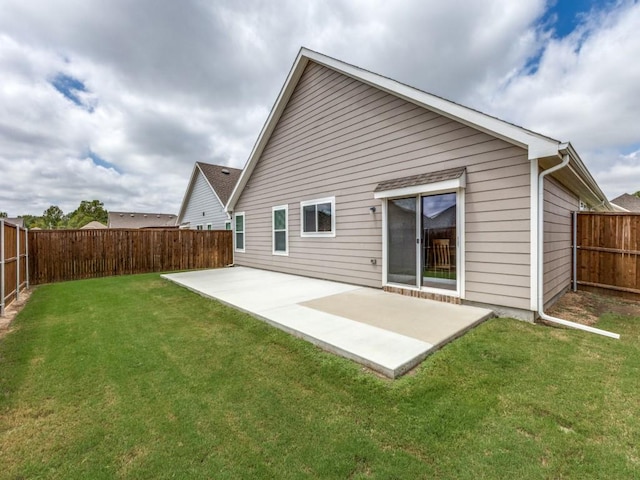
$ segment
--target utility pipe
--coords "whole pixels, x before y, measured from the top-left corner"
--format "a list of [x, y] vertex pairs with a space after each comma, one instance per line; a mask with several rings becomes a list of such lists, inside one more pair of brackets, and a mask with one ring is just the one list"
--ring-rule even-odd
[[537, 247], [538, 251], [537, 286], [538, 293], [537, 308], [539, 317], [545, 321], [588, 332], [616, 339], [620, 338], [619, 334], [569, 321], [548, 315], [544, 311], [544, 178], [548, 175], [569, 165], [570, 154], [564, 153], [562, 162], [539, 173], [538, 182], [538, 222]]

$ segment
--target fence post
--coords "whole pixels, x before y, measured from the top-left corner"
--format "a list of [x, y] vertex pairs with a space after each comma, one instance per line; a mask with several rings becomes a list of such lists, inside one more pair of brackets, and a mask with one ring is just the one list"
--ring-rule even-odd
[[29, 289], [29, 257], [30, 259], [29, 252], [29, 241], [28, 236], [29, 232], [27, 228], [25, 228], [25, 252], [26, 258], [25, 267], [25, 271], [26, 289]]
[[573, 292], [577, 292], [577, 230], [578, 212], [573, 210], [572, 215], [573, 224], [572, 227], [572, 277], [573, 277], [572, 288]]
[[20, 227], [16, 225], [16, 298], [16, 302], [19, 301], [20, 291], [20, 263], [21, 259], [20, 250]]
[[0, 219], [0, 316], [4, 316], [5, 312], [5, 264], [4, 251], [5, 227], [5, 223], [4, 219]]

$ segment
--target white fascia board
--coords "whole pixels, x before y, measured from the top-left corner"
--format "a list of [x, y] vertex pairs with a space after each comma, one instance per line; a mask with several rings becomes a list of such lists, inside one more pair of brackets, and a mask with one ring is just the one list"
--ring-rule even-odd
[[629, 212], [629, 210], [622, 207], [612, 202], [610, 204], [615, 212]]
[[257, 162], [261, 155], [279, 119], [305, 68], [308, 63], [308, 59], [304, 54], [305, 49], [302, 48], [299, 52], [293, 65], [281, 90], [261, 131], [244, 168], [225, 207], [226, 212], [233, 211], [237, 202], [253, 171]]
[[199, 169], [196, 161], [194, 165], [191, 176], [184, 195], [179, 213], [177, 219], [176, 224], [179, 225], [183, 222], [182, 221], [186, 207], [190, 198], [192, 189], [194, 184], [196, 173]]
[[434, 194], [442, 192], [455, 190], [461, 188], [465, 188], [466, 184], [466, 176], [464, 172], [459, 178], [438, 182], [399, 188], [374, 193], [374, 199], [394, 198], [398, 197], [409, 196], [426, 193], [430, 193]]
[[540, 158], [557, 155], [559, 141], [541, 135], [472, 109], [414, 88], [396, 81], [345, 63], [310, 50], [303, 48], [300, 52], [311, 60], [394, 95], [472, 127], [528, 150], [529, 159]]

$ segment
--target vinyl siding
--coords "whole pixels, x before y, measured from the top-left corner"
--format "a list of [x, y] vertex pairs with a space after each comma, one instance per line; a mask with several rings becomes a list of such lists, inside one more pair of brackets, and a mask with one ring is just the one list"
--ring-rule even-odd
[[554, 179], [549, 176], [545, 179], [544, 218], [544, 296], [545, 308], [560, 293], [566, 288], [570, 286], [572, 271], [572, 252], [571, 248], [572, 234], [571, 212], [579, 209], [579, 199], [569, 192]]
[[[311, 62], [302, 76], [234, 209], [246, 213], [246, 252], [234, 255], [236, 264], [375, 287], [382, 287], [382, 201], [374, 199], [373, 191], [380, 181], [463, 166], [467, 166], [466, 211], [466, 300], [529, 309], [530, 236], [529, 163], [525, 150], [454, 121]], [[331, 196], [336, 198], [336, 238], [300, 238], [300, 201]], [[289, 257], [275, 256], [271, 253], [271, 207], [283, 204], [289, 206]], [[369, 210], [373, 205], [377, 210], [374, 215]]]
[[204, 230], [210, 222], [214, 230], [223, 230], [225, 227], [225, 221], [227, 218], [224, 208], [220, 203], [202, 174], [198, 170], [196, 180], [190, 194], [182, 222], [190, 222], [190, 229], [196, 229], [197, 224], [202, 224]]

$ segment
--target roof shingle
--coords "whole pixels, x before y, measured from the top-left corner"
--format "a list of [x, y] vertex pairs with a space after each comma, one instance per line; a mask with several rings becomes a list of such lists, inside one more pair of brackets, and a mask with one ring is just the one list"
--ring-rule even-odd
[[404, 177], [384, 181], [378, 184], [378, 185], [373, 192], [378, 192], [414, 186], [423, 185], [459, 178], [465, 171], [465, 167], [460, 167], [441, 171]]
[[640, 212], [640, 198], [634, 195], [625, 193], [610, 201], [610, 202], [629, 211], [634, 212]]
[[221, 166], [200, 162], [196, 162], [205, 177], [218, 196], [223, 205], [225, 206], [241, 174], [242, 170], [225, 166]]

